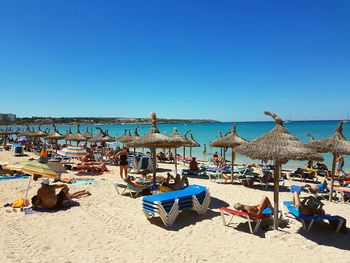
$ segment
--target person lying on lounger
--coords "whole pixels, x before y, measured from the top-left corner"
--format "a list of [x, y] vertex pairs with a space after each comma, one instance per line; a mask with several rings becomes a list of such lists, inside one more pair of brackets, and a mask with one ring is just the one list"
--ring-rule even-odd
[[291, 191], [293, 195], [293, 199], [294, 207], [298, 208], [299, 211], [302, 215], [307, 216], [320, 215], [324, 215], [325, 213], [324, 209], [323, 208], [323, 203], [313, 196], [309, 196], [305, 198], [301, 201], [299, 195], [302, 188], [302, 187], [295, 186], [291, 186]]
[[[59, 184], [49, 185], [49, 179], [46, 179], [41, 182], [41, 187], [37, 190], [37, 195], [32, 198], [32, 203], [33, 207], [40, 207], [52, 209], [59, 209], [63, 207], [63, 201], [81, 197], [91, 195], [89, 191], [85, 190], [80, 191], [72, 193], [69, 193], [69, 189], [66, 184]], [[59, 193], [56, 196], [56, 189], [61, 189]]]
[[309, 189], [311, 193], [317, 193], [324, 192], [328, 190], [329, 190], [327, 181], [325, 179], [324, 181], [316, 185], [305, 184], [304, 187], [305, 189]]
[[248, 213], [251, 216], [255, 217], [261, 215], [264, 209], [268, 207], [270, 208], [273, 213], [273, 208], [269, 199], [265, 196], [266, 197], [263, 197], [259, 205], [245, 205], [240, 203], [236, 203], [234, 206], [234, 209], [244, 212]]
[[[179, 190], [184, 188], [188, 186], [189, 186], [189, 182], [187, 177], [188, 176], [184, 175], [181, 177], [178, 173], [175, 177], [173, 176], [169, 173], [167, 173], [167, 177], [165, 182], [163, 182], [163, 186], [166, 186], [172, 189], [173, 190]], [[170, 182], [170, 180], [173, 180], [173, 182]]]
[[296, 169], [298, 170], [295, 170], [294, 174], [297, 174], [301, 176], [302, 178], [307, 179], [312, 179], [316, 178], [316, 171], [314, 170], [310, 172], [305, 172], [304, 169], [300, 168]]

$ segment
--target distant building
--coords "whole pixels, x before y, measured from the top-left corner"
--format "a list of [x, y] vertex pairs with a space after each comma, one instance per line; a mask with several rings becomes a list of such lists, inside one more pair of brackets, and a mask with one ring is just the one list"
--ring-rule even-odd
[[16, 114], [8, 113], [4, 114], [2, 113], [0, 113], [0, 121], [2, 121], [15, 122], [16, 120]]

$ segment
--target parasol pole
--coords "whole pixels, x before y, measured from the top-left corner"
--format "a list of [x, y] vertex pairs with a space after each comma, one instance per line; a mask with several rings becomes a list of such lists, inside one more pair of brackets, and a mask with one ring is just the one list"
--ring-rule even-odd
[[153, 182], [155, 186], [156, 183], [156, 150], [155, 148], [151, 148], [151, 151], [153, 159]]
[[332, 202], [333, 195], [334, 183], [334, 179], [336, 167], [336, 155], [334, 152], [333, 155], [332, 169], [331, 176], [331, 183], [330, 190], [329, 201]]
[[[30, 179], [28, 183], [28, 185], [26, 191], [24, 200], [28, 199], [27, 198], [30, 185], [32, 179], [33, 178], [31, 177], [35, 175], [32, 175], [31, 174]], [[24, 203], [25, 205], [25, 202]]]
[[233, 183], [234, 169], [234, 147], [232, 147], [232, 152], [231, 167], [231, 183]]
[[185, 147], [183, 147], [183, 159], [185, 159]]
[[177, 174], [177, 149], [175, 146], [175, 154], [174, 158], [175, 166], [175, 177]]
[[279, 222], [278, 222], [279, 196], [279, 181], [281, 170], [281, 163], [277, 160], [275, 160], [274, 165], [275, 163], [274, 178], [274, 229], [277, 230], [278, 230], [278, 226]]

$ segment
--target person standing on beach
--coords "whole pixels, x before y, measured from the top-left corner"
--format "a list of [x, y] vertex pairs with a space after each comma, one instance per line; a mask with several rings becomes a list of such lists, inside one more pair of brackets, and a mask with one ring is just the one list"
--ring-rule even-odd
[[206, 144], [204, 144], [203, 153], [203, 160], [206, 161], [206, 157], [207, 149]]
[[347, 175], [346, 174], [343, 169], [344, 165], [344, 159], [343, 155], [339, 154], [336, 160], [337, 162], [337, 168], [336, 172], [338, 176], [340, 173], [341, 171], [343, 175]]
[[123, 180], [124, 179], [123, 174], [123, 172], [126, 180], [128, 171], [128, 154], [127, 149], [126, 147], [121, 150], [121, 151], [117, 153], [115, 157], [118, 158], [119, 158], [120, 172], [120, 176]]

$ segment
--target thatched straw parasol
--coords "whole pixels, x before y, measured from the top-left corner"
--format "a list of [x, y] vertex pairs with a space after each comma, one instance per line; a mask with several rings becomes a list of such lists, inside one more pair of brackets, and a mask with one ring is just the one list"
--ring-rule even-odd
[[23, 130], [18, 133], [18, 136], [22, 136], [31, 137], [32, 133], [30, 130], [29, 126], [27, 126], [27, 128]]
[[275, 164], [274, 177], [274, 223], [275, 229], [278, 229], [278, 213], [279, 191], [279, 181], [281, 170], [281, 165], [289, 160], [323, 160], [322, 156], [308, 147], [298, 139], [289, 133], [287, 129], [283, 125], [282, 119], [272, 112], [265, 112], [266, 115], [270, 115], [275, 121], [275, 126], [271, 131], [257, 139], [243, 144], [237, 147], [236, 151], [241, 154], [245, 155], [252, 159], [261, 160], [273, 160]]
[[39, 138], [40, 137], [46, 137], [48, 134], [41, 130], [41, 125], [39, 125], [39, 127], [37, 131], [33, 134], [33, 137]]
[[190, 145], [187, 139], [182, 136], [178, 133], [177, 128], [174, 128], [172, 133], [171, 138], [179, 144], [177, 145], [179, 146], [175, 147], [174, 161], [175, 165], [175, 174], [177, 174], [177, 147]]
[[185, 132], [183, 137], [184, 137], [187, 142], [187, 144], [183, 145], [183, 149], [182, 154], [183, 159], [187, 158], [186, 157], [186, 147], [190, 147], [190, 156], [192, 153], [192, 147], [198, 147], [200, 146], [198, 142], [193, 139], [193, 140], [187, 138], [187, 134], [188, 134], [192, 131], [190, 130], [189, 130]]
[[157, 122], [156, 113], [151, 113], [151, 119], [152, 121], [151, 128], [150, 132], [141, 137], [125, 144], [129, 147], [136, 148], [150, 148], [153, 158], [153, 176], [154, 184], [156, 181], [156, 149], [159, 148], [170, 148], [177, 147], [178, 143], [173, 139], [166, 135], [160, 133], [157, 127]]
[[105, 135], [104, 131], [99, 127], [95, 128], [101, 132], [99, 134], [94, 136], [90, 139], [88, 140], [91, 142], [96, 142], [94, 143], [101, 142], [103, 141], [103, 138]]
[[88, 140], [92, 138], [93, 138], [92, 129], [90, 133], [87, 126], [86, 131], [84, 134], [81, 134]]
[[109, 137], [108, 130], [106, 130], [105, 134], [104, 132], [104, 137], [102, 139], [102, 143], [111, 142], [115, 142], [116, 140], [116, 139], [110, 136]]
[[209, 145], [212, 147], [220, 147], [231, 148], [232, 150], [231, 169], [231, 182], [233, 181], [234, 167], [235, 155], [234, 148], [238, 146], [247, 142], [247, 141], [238, 136], [236, 132], [236, 124], [234, 124], [230, 133], [229, 133], [223, 137], [216, 140]]
[[80, 133], [80, 125], [78, 122], [77, 127], [77, 132], [73, 134], [71, 133], [67, 134], [65, 137], [66, 140], [71, 141], [76, 141], [78, 146], [79, 144], [79, 142], [88, 140]]
[[54, 129], [54, 131], [53, 132], [48, 134], [45, 139], [49, 140], [53, 140], [56, 141], [61, 140], [65, 138], [65, 136], [59, 133], [57, 128], [55, 124], [52, 124]]
[[130, 128], [129, 130], [125, 129], [124, 131], [124, 135], [117, 137], [118, 138], [116, 139], [124, 144], [128, 142], [130, 142], [134, 139], [132, 135], [131, 136]]
[[332, 173], [331, 175], [332, 179], [330, 191], [329, 201], [332, 201], [334, 184], [334, 178], [336, 167], [336, 161], [337, 155], [342, 154], [350, 155], [350, 141], [347, 140], [343, 134], [343, 127], [344, 121], [339, 121], [339, 123], [336, 129], [336, 133], [332, 136], [326, 139], [322, 140], [315, 140], [309, 143], [308, 144], [309, 147], [321, 153], [331, 152], [333, 155], [332, 169]]

